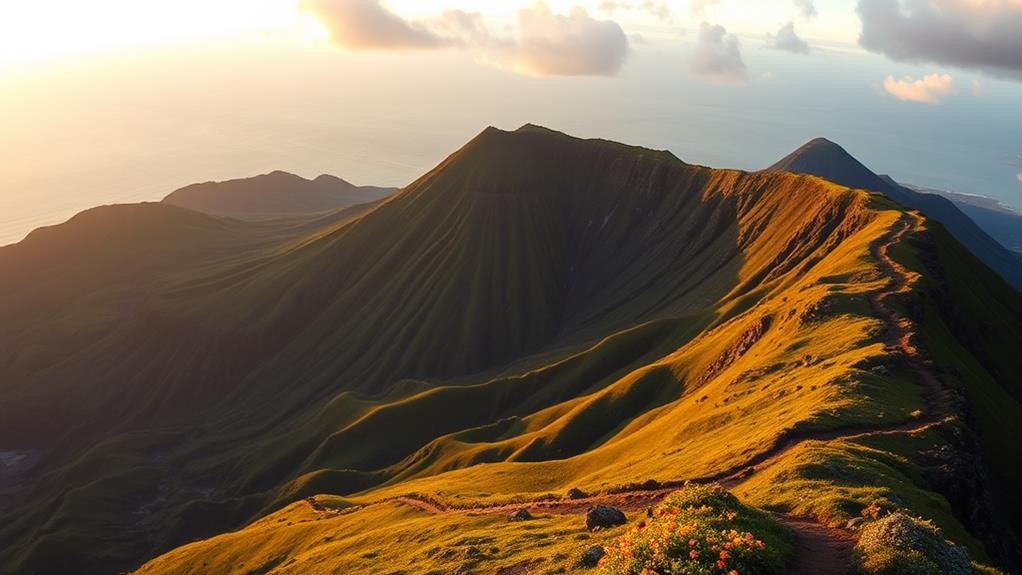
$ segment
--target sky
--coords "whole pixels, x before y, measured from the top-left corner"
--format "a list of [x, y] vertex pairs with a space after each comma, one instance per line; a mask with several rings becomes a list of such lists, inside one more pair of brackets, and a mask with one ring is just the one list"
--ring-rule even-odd
[[405, 185], [490, 124], [510, 130], [530, 121], [585, 137], [599, 137], [670, 150], [686, 161], [722, 167], [761, 169], [814, 136], [837, 140], [873, 169], [908, 183], [989, 196], [1022, 210], [1022, 19], [1022, 0], [530, 0], [497, 2], [482, 0], [0, 0], [0, 189], [0, 245], [19, 240], [34, 227], [61, 222], [78, 211], [104, 203], [157, 200], [187, 183], [249, 176], [281, 168], [308, 177], [328, 172], [360, 184]]

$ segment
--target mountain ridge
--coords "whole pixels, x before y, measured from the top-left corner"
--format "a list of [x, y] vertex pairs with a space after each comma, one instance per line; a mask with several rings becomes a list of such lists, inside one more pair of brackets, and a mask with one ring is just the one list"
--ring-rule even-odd
[[[88, 337], [22, 336], [0, 352], [0, 374], [34, 395], [4, 393], [4, 420], [33, 427], [18, 410], [27, 404], [64, 408], [74, 434], [22, 434], [50, 444], [18, 445], [48, 454], [15, 499], [0, 497], [16, 519], [0, 529], [0, 573], [104, 572], [127, 569], [199, 538], [142, 568], [145, 573], [234, 572], [319, 568], [358, 573], [380, 572], [371, 541], [354, 556], [330, 544], [355, 535], [332, 525], [382, 524], [397, 538], [430, 536], [430, 545], [455, 545], [440, 534], [448, 518], [420, 516], [391, 502], [412, 493], [454, 507], [538, 500], [571, 487], [604, 493], [652, 480], [668, 484], [719, 474], [745, 461], [764, 466], [733, 488], [753, 504], [824, 522], [849, 519], [879, 497], [933, 519], [977, 558], [1011, 556], [996, 547], [1006, 518], [977, 502], [994, 487], [920, 456], [937, 444], [959, 459], [968, 449], [949, 437], [977, 438], [975, 468], [990, 469], [991, 484], [1010, 485], [1019, 431], [1006, 423], [1019, 409], [1006, 375], [1019, 366], [1003, 348], [1022, 323], [1022, 304], [998, 278], [934, 226], [882, 196], [793, 173], [717, 170], [684, 164], [672, 154], [526, 127], [513, 133], [489, 128], [404, 190], [369, 208], [327, 221], [230, 223], [225, 252], [179, 261], [164, 274], [134, 284], [134, 303], [94, 317], [97, 302], [121, 301], [101, 285], [70, 304], [64, 322], [96, 322]], [[916, 436], [809, 442], [769, 462], [759, 460], [792, 434], [913, 424], [915, 411], [932, 416], [920, 384], [897, 348], [888, 345], [869, 299], [890, 284], [875, 246], [906, 225], [892, 254], [916, 286], [895, 297], [917, 342], [925, 342], [946, 385], [971, 399], [976, 426], [963, 411]], [[386, 558], [444, 570], [450, 561], [410, 543]], [[533, 544], [501, 540], [512, 558], [550, 560]], [[505, 537], [490, 518], [469, 519], [484, 537]], [[45, 323], [51, 311], [30, 301], [19, 313]], [[850, 486], [834, 469], [877, 469]], [[308, 497], [348, 510], [333, 517], [302, 500]], [[950, 287], [929, 281], [943, 275], [960, 278]], [[551, 519], [554, 528], [573, 532], [567, 519]]]
[[162, 203], [184, 207], [208, 214], [246, 219], [260, 219], [338, 210], [377, 201], [395, 192], [396, 188], [385, 188], [373, 186], [356, 186], [336, 176], [323, 174], [311, 180], [279, 170], [248, 178], [192, 184], [173, 192], [163, 199]]
[[918, 209], [930, 218], [946, 226], [952, 234], [976, 255], [1017, 289], [1022, 291], [1022, 255], [1010, 250], [999, 243], [978, 225], [953, 202], [943, 196], [915, 191], [899, 184], [889, 177], [877, 175], [855, 158], [839, 145], [824, 138], [815, 138], [767, 169], [769, 171], [786, 171], [816, 175], [842, 185], [883, 193], [894, 200], [910, 208]]

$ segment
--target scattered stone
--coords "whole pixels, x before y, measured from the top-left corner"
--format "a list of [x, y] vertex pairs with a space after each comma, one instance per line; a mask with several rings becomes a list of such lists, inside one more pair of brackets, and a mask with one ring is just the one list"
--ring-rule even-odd
[[528, 510], [523, 508], [524, 509], [519, 509], [510, 514], [507, 521], [513, 522], [517, 522], [528, 521], [534, 519], [534, 517]]
[[852, 519], [848, 521], [846, 525], [846, 529], [854, 531], [860, 529], [865, 522], [865, 518], [861, 517], [857, 517]]
[[577, 567], [588, 568], [596, 567], [605, 554], [604, 546], [598, 545], [594, 545], [583, 551], [577, 562]]
[[571, 488], [567, 493], [567, 498], [571, 500], [584, 499], [589, 497], [587, 493], [577, 488]]
[[454, 570], [453, 575], [464, 575], [470, 572], [475, 566], [475, 562], [467, 562], [459, 566]]
[[439, 556], [440, 559], [449, 559], [456, 555], [457, 551], [454, 549], [446, 549], [440, 553]]
[[588, 510], [586, 517], [586, 528], [591, 531], [625, 524], [627, 520], [623, 512], [613, 507], [605, 505], [596, 505]]
[[465, 549], [465, 557], [470, 559], [479, 557], [484, 553], [478, 547], [472, 546]]

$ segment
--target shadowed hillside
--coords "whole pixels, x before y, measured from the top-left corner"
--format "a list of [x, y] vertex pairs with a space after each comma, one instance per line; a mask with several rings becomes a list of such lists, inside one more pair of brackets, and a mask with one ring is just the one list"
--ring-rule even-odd
[[[721, 481], [745, 502], [805, 520], [842, 525], [877, 500], [932, 519], [978, 560], [1010, 563], [1013, 517], [993, 505], [1012, 483], [1019, 442], [1015, 357], [999, 351], [1022, 325], [1020, 297], [940, 230], [881, 196], [786, 172], [748, 173], [691, 166], [669, 154], [527, 126], [515, 132], [488, 129], [429, 173], [381, 204], [351, 212], [273, 222], [223, 220], [161, 205], [160, 225], [188, 232], [203, 249], [166, 248], [151, 224], [132, 231], [120, 214], [106, 214], [133, 239], [76, 255], [76, 263], [124, 271], [146, 262], [137, 274], [115, 271], [66, 295], [59, 273], [31, 276], [40, 295], [22, 295], [0, 364], [4, 451], [31, 454], [40, 461], [0, 481], [0, 504], [13, 520], [0, 528], [3, 573], [102, 573], [130, 568], [195, 539], [141, 569], [142, 573], [368, 573], [457, 568], [439, 546], [487, 546], [485, 568], [530, 561], [557, 569], [559, 551], [574, 552], [578, 508], [560, 507], [536, 529], [562, 536], [550, 549], [490, 512], [462, 521], [458, 509], [504, 510], [504, 504], [532, 505], [575, 486], [617, 504], [648, 486]], [[0, 263], [38, 259], [40, 270], [57, 269], [77, 227], [71, 221], [44, 248], [28, 241], [0, 251]], [[73, 328], [37, 331], [51, 321]]]
[[393, 193], [397, 189], [369, 186], [357, 187], [335, 176], [321, 175], [312, 181], [280, 170], [251, 178], [194, 184], [173, 192], [164, 199], [163, 203], [187, 208], [204, 213], [246, 219], [260, 219], [330, 211], [373, 202]]

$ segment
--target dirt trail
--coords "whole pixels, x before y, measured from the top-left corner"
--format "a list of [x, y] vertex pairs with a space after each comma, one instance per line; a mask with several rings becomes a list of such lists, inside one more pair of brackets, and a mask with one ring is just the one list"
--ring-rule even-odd
[[[921, 432], [941, 423], [954, 414], [953, 396], [927, 367], [913, 340], [912, 321], [887, 303], [889, 298], [909, 290], [913, 281], [913, 274], [888, 255], [890, 248], [901, 241], [922, 219], [914, 213], [906, 213], [872, 250], [880, 265], [881, 271], [892, 279], [886, 287], [870, 296], [870, 303], [875, 315], [887, 325], [883, 341], [904, 359], [906, 365], [919, 378], [928, 412], [916, 420], [883, 428], [861, 426], [827, 431], [794, 432], [780, 438], [771, 449], [733, 468], [711, 476], [649, 488], [572, 500], [546, 500], [470, 508], [454, 508], [424, 497], [413, 495], [391, 499], [432, 514], [460, 513], [467, 514], [487, 514], [510, 513], [521, 508], [540, 513], [581, 514], [596, 504], [612, 505], [626, 511], [639, 511], [654, 505], [685, 483], [717, 483], [733, 488], [760, 470], [768, 467], [804, 442], [815, 441], [854, 440], [878, 436]], [[785, 515], [777, 516], [796, 532], [796, 552], [788, 571], [789, 575], [845, 575], [849, 572], [855, 536], [847, 531], [827, 527], [818, 523]]]
[[795, 548], [791, 562], [787, 567], [789, 575], [850, 575], [855, 541], [854, 535], [847, 531], [827, 527], [815, 522], [796, 519], [789, 516], [778, 514], [777, 518], [795, 531]]

